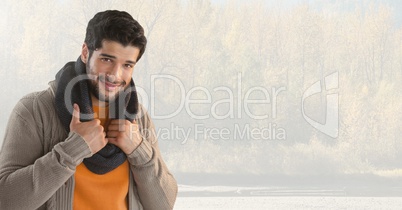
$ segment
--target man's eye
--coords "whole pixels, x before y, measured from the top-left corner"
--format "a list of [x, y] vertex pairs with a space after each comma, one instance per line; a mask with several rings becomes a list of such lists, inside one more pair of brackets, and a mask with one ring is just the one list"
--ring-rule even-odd
[[101, 61], [107, 62], [111, 62], [112, 60], [108, 58], [101, 58]]
[[134, 67], [134, 65], [130, 64], [125, 64], [126, 69], [127, 68], [131, 68], [130, 69]]

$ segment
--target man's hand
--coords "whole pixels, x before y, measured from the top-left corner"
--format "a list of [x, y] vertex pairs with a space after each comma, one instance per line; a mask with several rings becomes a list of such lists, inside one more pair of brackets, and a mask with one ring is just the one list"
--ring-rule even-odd
[[128, 155], [132, 153], [140, 144], [142, 141], [142, 139], [138, 128], [138, 124], [134, 121], [133, 123], [127, 120], [115, 119], [110, 121], [110, 123], [108, 127], [107, 135], [109, 143], [113, 144], [120, 148], [124, 153]]
[[73, 131], [79, 134], [86, 142], [89, 146], [92, 153], [93, 154], [94, 154], [100, 150], [107, 144], [108, 140], [105, 138], [106, 134], [105, 134], [103, 126], [100, 125], [100, 120], [96, 119], [88, 122], [81, 122], [80, 119], [80, 110], [78, 105], [74, 103], [74, 109], [72, 119], [70, 123], [70, 131]]

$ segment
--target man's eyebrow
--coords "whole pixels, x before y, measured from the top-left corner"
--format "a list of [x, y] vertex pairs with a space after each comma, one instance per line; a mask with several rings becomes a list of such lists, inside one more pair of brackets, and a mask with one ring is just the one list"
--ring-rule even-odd
[[[116, 56], [110, 55], [105, 53], [101, 53], [100, 56], [111, 58], [116, 59]], [[136, 61], [127, 60], [126, 62], [132, 64], [136, 64]]]
[[125, 62], [135, 65], [137, 63], [134, 61], [128, 60]]
[[101, 53], [100, 56], [109, 57], [107, 58], [112, 58], [116, 59], [116, 57], [105, 53]]

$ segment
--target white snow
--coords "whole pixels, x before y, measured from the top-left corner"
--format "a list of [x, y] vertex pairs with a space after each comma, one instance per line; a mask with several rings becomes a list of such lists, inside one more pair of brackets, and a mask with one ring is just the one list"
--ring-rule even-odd
[[174, 210], [186, 210], [184, 209], [199, 210], [246, 210], [285, 209], [283, 210], [296, 209], [362, 209], [366, 210], [371, 209], [401, 209], [402, 203], [402, 198], [398, 197], [325, 197], [321, 196], [313, 197], [286, 196], [284, 197], [178, 197], [175, 206]]

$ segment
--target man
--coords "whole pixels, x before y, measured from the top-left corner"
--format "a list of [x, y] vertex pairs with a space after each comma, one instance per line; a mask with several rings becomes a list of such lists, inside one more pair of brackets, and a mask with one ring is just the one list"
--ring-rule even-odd
[[0, 210], [41, 209], [116, 209], [172, 209], [177, 195], [177, 183], [168, 170], [161, 156], [155, 136], [153, 123], [138, 101], [132, 76], [134, 67], [144, 52], [147, 41], [142, 27], [127, 12], [113, 11], [105, 11], [97, 14], [89, 21], [81, 55], [77, 61], [68, 63], [57, 73], [56, 80], [49, 83], [50, 87], [45, 91], [29, 94], [20, 100], [11, 114], [0, 154]]

